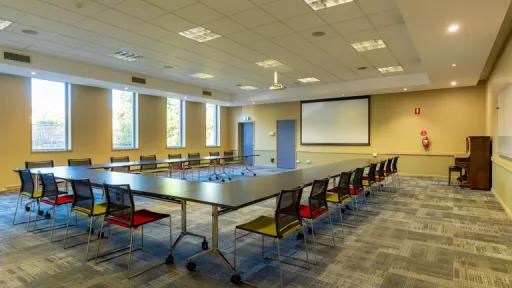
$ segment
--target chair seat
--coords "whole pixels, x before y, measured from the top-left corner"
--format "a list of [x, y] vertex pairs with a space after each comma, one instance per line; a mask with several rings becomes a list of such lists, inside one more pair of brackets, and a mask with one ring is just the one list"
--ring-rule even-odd
[[348, 195], [346, 195], [342, 196], [341, 201], [340, 200], [337, 193], [328, 193], [327, 192], [326, 197], [327, 202], [336, 203], [341, 203], [345, 201], [345, 200], [349, 200], [351, 197]]
[[[133, 227], [136, 228], [139, 226], [166, 218], [171, 216], [168, 214], [160, 213], [151, 211], [144, 209], [134, 211], [133, 216]], [[131, 227], [130, 222], [129, 215], [123, 217], [118, 217], [110, 216], [105, 220], [110, 224], [117, 225], [122, 227], [129, 228]]]
[[364, 188], [362, 188], [362, 187], [356, 190], [352, 185], [350, 188], [350, 194], [353, 195], [359, 195], [359, 194], [364, 192]]
[[311, 212], [311, 208], [309, 205], [305, 205], [301, 204], [299, 210], [300, 215], [302, 218], [313, 219], [318, 218], [318, 217], [327, 213], [328, 213], [328, 209], [323, 207], [315, 209], [312, 211]]
[[73, 207], [72, 211], [83, 215], [90, 216], [97, 216], [102, 215], [106, 213], [106, 207], [107, 209], [106, 203], [97, 203], [99, 204], [95, 204], [92, 211], [89, 209], [88, 209], [81, 207]]
[[338, 193], [339, 189], [339, 188], [340, 187], [336, 186], [332, 188], [327, 190], [327, 192], [336, 193]]
[[32, 194], [25, 192], [21, 192], [21, 196], [28, 198], [40, 198], [42, 195], [42, 191], [39, 191], [37, 190], [32, 193], [34, 194]]
[[[236, 226], [236, 228], [250, 232], [259, 234], [271, 237], [277, 238], [277, 228], [274, 217], [265, 216], [261, 216], [249, 222]], [[283, 237], [299, 229], [301, 226], [300, 222], [296, 221], [293, 221], [283, 228]]]
[[41, 200], [41, 202], [50, 205], [58, 205], [69, 204], [73, 202], [73, 197], [72, 195], [62, 194], [64, 195], [60, 195], [57, 197], [54, 196], [46, 198]]

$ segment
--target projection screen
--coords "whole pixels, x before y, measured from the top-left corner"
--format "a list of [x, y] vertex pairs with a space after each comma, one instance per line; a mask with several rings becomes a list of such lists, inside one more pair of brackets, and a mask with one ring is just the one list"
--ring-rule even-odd
[[301, 101], [301, 145], [341, 145], [364, 146], [370, 145], [370, 96], [353, 97], [330, 99]]

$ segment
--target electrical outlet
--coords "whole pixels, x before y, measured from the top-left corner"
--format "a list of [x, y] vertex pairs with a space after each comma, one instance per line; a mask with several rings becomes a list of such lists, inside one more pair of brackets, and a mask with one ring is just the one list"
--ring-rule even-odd
[[270, 160], [271, 163], [274, 163], [275, 160], [274, 157], [271, 157]]

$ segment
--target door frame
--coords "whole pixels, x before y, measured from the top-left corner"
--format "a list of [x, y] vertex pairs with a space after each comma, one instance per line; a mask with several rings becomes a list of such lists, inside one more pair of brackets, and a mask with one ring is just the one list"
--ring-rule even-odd
[[297, 158], [297, 119], [280, 119], [276, 120], [276, 163], [276, 168], [277, 166], [279, 154], [278, 151], [279, 151], [278, 144], [279, 146], [278, 135], [278, 121], [294, 121], [295, 123], [295, 137], [294, 141], [295, 145], [294, 158], [294, 169], [298, 168], [297, 167], [297, 162], [296, 164]]
[[238, 145], [238, 153], [240, 156], [242, 152], [244, 152], [242, 147], [243, 147], [242, 143], [243, 133], [243, 124], [247, 124], [249, 123], [253, 125], [253, 154], [255, 150], [255, 121], [241, 121], [239, 122], [238, 123], [238, 135], [237, 139]]

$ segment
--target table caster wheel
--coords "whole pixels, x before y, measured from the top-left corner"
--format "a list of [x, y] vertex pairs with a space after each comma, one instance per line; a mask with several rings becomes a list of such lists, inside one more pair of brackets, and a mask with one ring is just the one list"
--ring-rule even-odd
[[205, 240], [203, 240], [202, 245], [201, 245], [203, 250], [208, 250], [209, 248], [208, 242]]
[[224, 183], [225, 181], [225, 179], [223, 179], [220, 181]]
[[253, 173], [253, 176], [256, 176], [256, 173]]
[[25, 206], [25, 211], [28, 212], [32, 209], [31, 208], [30, 206]]
[[217, 179], [215, 180], [219, 180], [219, 177], [218, 176], [214, 177]]
[[302, 233], [298, 233], [296, 237], [297, 240], [303, 240], [304, 238], [304, 234]]
[[87, 229], [87, 233], [95, 234], [94, 233], [94, 229], [95, 228], [91, 227]]
[[107, 239], [104, 234], [104, 232], [100, 232], [102, 233], [98, 233], [98, 239]]
[[212, 178], [211, 177], [207, 178], [210, 180], [208, 181], [212, 181]]
[[245, 175], [244, 172], [241, 172], [241, 175]]
[[237, 285], [242, 284], [242, 280], [240, 275], [239, 274], [235, 274], [231, 276], [231, 281], [232, 283]]
[[231, 179], [233, 178], [228, 178], [229, 181], [233, 180]]
[[191, 262], [188, 262], [186, 266], [187, 270], [192, 272], [195, 271], [195, 270], [197, 266], [195, 263], [190, 261]]
[[174, 259], [173, 255], [168, 255], [166, 258], [165, 262], [167, 265], [174, 264]]
[[[44, 218], [47, 219], [51, 219], [51, 215], [48, 211], [44, 214]], [[42, 211], [40, 211], [41, 213], [42, 215]]]

